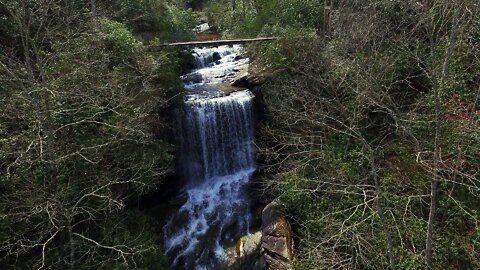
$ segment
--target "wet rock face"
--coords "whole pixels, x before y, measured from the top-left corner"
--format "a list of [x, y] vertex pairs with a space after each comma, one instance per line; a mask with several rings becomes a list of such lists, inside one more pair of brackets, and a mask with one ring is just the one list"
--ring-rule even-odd
[[238, 75], [232, 79], [231, 85], [237, 87], [249, 88], [252, 84], [251, 85], [249, 74], [247, 73], [243, 73]]
[[181, 76], [181, 80], [185, 83], [188, 84], [194, 84], [202, 82], [203, 78], [201, 74], [199, 73], [193, 72], [195, 73], [191, 73]]
[[265, 262], [262, 257], [261, 247], [262, 241], [262, 235], [261, 231], [257, 231], [256, 233], [241, 237], [234, 246], [230, 248], [227, 252], [227, 259], [225, 263], [224, 269], [237, 270], [242, 270], [246, 269], [253, 270], [261, 270], [265, 269]]
[[265, 207], [262, 213], [262, 243], [263, 255], [269, 269], [292, 269], [290, 262], [293, 258], [293, 241], [291, 228], [290, 226], [281, 212], [279, 204], [274, 201]]
[[[219, 52], [214, 52], [212, 55], [212, 62], [216, 62], [222, 59], [222, 57]], [[234, 61], [237, 61], [235, 57]]]
[[259, 86], [265, 83], [272, 78], [273, 74], [266, 71], [262, 71], [256, 72], [257, 71], [249, 72], [249, 66], [242, 66], [234, 70], [240, 72], [230, 80], [230, 85], [237, 87], [247, 88], [248, 89], [252, 89], [257, 86]]
[[228, 249], [225, 264], [221, 269], [246, 270], [288, 270], [293, 269], [290, 263], [294, 256], [293, 251], [293, 241], [291, 228], [281, 211], [280, 207], [277, 202], [272, 202], [263, 209], [262, 214], [262, 225], [261, 230], [249, 235], [241, 237], [234, 246]]

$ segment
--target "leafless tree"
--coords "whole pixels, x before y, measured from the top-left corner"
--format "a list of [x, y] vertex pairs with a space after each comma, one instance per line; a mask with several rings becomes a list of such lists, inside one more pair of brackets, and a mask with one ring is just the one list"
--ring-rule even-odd
[[[39, 269], [91, 267], [97, 269], [106, 267], [114, 261], [130, 265], [136, 261], [131, 259], [153, 249], [151, 244], [143, 243], [142, 228], [139, 228], [137, 237], [125, 239], [113, 235], [124, 230], [125, 206], [128, 199], [150, 190], [170, 168], [163, 158], [144, 159], [136, 150], [155, 145], [151, 129], [147, 126], [150, 115], [165, 100], [160, 88], [153, 92], [151, 82], [157, 64], [153, 58], [147, 56], [142, 60], [117, 59], [117, 70], [131, 69], [130, 76], [116, 77], [110, 69], [113, 61], [101, 39], [99, 25], [93, 25], [90, 16], [83, 15], [75, 9], [89, 9], [89, 1], [62, 1], [52, 0], [20, 1], [0, 1], [0, 11], [9, 24], [9, 44], [2, 44], [0, 55], [0, 83], [5, 91], [0, 94], [2, 105], [0, 109], [0, 191], [0, 226], [3, 225], [0, 252], [2, 265]], [[95, 1], [91, 1], [92, 13], [95, 17]], [[126, 151], [135, 156], [126, 157], [120, 155]], [[32, 258], [26, 262], [22, 258]]]
[[[265, 87], [270, 118], [263, 130], [267, 139], [261, 147], [263, 159], [270, 162], [266, 165], [267, 174], [274, 175], [269, 184], [276, 187], [277, 195], [290, 199], [292, 189], [301, 196], [333, 199], [343, 206], [336, 195], [343, 194], [341, 198], [357, 198], [358, 205], [346, 205], [344, 209], [314, 220], [299, 220], [300, 226], [305, 228], [300, 236], [305, 258], [320, 259], [326, 264], [319, 268], [345, 267], [353, 269], [370, 264], [373, 238], [362, 238], [360, 227], [366, 224], [379, 225], [382, 231], [389, 267], [395, 269], [398, 258], [397, 250], [407, 249], [419, 260], [426, 260], [428, 267], [435, 267], [433, 263], [435, 211], [439, 193], [439, 184], [448, 183], [452, 190], [443, 191], [456, 206], [474, 221], [478, 220], [473, 211], [458, 201], [453, 194], [455, 189], [466, 188], [474, 196], [478, 196], [478, 167], [466, 161], [478, 158], [474, 155], [466, 158], [464, 149], [477, 149], [473, 133], [479, 122], [474, 112], [467, 120], [455, 124], [465, 126], [464, 130], [454, 129], [465, 140], [450, 147], [451, 142], [444, 136], [447, 128], [443, 103], [454, 78], [461, 75], [449, 73], [449, 67], [466, 60], [458, 58], [455, 52], [457, 47], [469, 52], [466, 57], [475, 57], [475, 46], [466, 44], [467, 32], [475, 32], [474, 23], [479, 17], [478, 3], [467, 1], [339, 1], [331, 19], [332, 39], [284, 41], [282, 49], [289, 60], [289, 78]], [[402, 157], [409, 164], [411, 173], [431, 178], [431, 194], [410, 190], [404, 193], [384, 189], [383, 182], [395, 172], [390, 159], [398, 155], [392, 154], [392, 141], [401, 141], [409, 153]], [[341, 174], [331, 175], [342, 171], [327, 166], [331, 158], [331, 137], [334, 136], [347, 138], [344, 146], [334, 151], [359, 151], [359, 169], [363, 174], [358, 173], [355, 180]], [[425, 225], [425, 249], [420, 248], [405, 229], [412, 220]], [[309, 225], [327, 220], [331, 230], [326, 229], [321, 236], [308, 233]], [[411, 66], [409, 73], [399, 73], [397, 69], [406, 58]], [[430, 55], [410, 45], [415, 42], [425, 44]], [[280, 179], [290, 179], [284, 195]], [[423, 94], [435, 103], [431, 108], [425, 105]], [[398, 22], [391, 10], [404, 12]], [[419, 210], [429, 204], [429, 214], [425, 215]], [[345, 246], [351, 246], [354, 252], [345, 252]], [[342, 221], [331, 217], [343, 218], [339, 213], [346, 215], [346, 219]], [[352, 149], [353, 145], [359, 145], [361, 150]], [[409, 172], [398, 172], [408, 178]], [[470, 105], [475, 108], [478, 98]], [[425, 134], [425, 128], [431, 133]]]

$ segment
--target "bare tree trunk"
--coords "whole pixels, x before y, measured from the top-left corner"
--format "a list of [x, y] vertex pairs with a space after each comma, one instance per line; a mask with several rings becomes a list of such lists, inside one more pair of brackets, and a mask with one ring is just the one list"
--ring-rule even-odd
[[244, 21], [246, 18], [246, 7], [247, 3], [246, 5], [246, 0], [242, 0], [242, 20]]
[[396, 269], [395, 257], [394, 254], [393, 241], [390, 233], [387, 226], [385, 217], [383, 209], [381, 205], [381, 200], [383, 193], [379, 177], [377, 173], [377, 168], [374, 160], [373, 155], [369, 158], [371, 165], [371, 173], [374, 181], [376, 197], [377, 197], [376, 204], [376, 210], [380, 220], [383, 231], [387, 241], [387, 252], [389, 259], [391, 269], [394, 270]]
[[[431, 184], [431, 200], [430, 205], [429, 218], [427, 228], [426, 252], [426, 263], [429, 268], [432, 268], [432, 244], [433, 224], [435, 216], [437, 198], [438, 194], [438, 181], [437, 174], [438, 173], [434, 172], [434, 178]], [[437, 149], [435, 149], [434, 165], [436, 171], [437, 165]], [[436, 140], [435, 146], [437, 143], [438, 135], [436, 135], [435, 142]]]
[[456, 0], [456, 3], [449, 42], [449, 46], [443, 63], [442, 72], [439, 83], [435, 88], [435, 128], [434, 151], [434, 157], [433, 180], [431, 184], [431, 198], [429, 216], [427, 228], [426, 251], [426, 263], [429, 268], [433, 268], [432, 261], [433, 254], [432, 250], [433, 232], [433, 225], [435, 217], [438, 198], [438, 189], [439, 183], [438, 170], [439, 170], [438, 166], [440, 158], [440, 149], [439, 145], [440, 133], [440, 91], [443, 89], [446, 77], [449, 75], [449, 66], [458, 34], [458, 27], [461, 7], [464, 1], [460, 0]]
[[324, 3], [324, 17], [323, 19], [324, 23], [323, 28], [324, 26], [324, 35], [325, 37], [329, 37], [330, 35], [330, 25], [331, 27], [330, 19], [333, 7], [333, 0], [330, 0], [328, 4], [326, 0]]
[[91, 0], [91, 9], [92, 17], [95, 18], [96, 18], [96, 4], [95, 0]]
[[70, 223], [68, 227], [69, 238], [70, 250], [70, 259], [69, 257], [70, 263], [70, 269], [73, 270], [75, 269], [75, 255], [74, 257], [75, 251], [75, 246], [73, 236], [73, 231], [71, 223]]

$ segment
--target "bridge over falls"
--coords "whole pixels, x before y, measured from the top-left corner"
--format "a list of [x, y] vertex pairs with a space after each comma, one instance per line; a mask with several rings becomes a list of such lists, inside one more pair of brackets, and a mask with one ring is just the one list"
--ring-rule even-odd
[[181, 42], [169, 43], [162, 44], [160, 45], [152, 46], [151, 49], [158, 49], [168, 47], [215, 47], [224, 45], [245, 44], [245, 43], [260, 42], [270, 41], [278, 39], [277, 37], [261, 37], [257, 38], [237, 39], [220, 40], [198, 41]]

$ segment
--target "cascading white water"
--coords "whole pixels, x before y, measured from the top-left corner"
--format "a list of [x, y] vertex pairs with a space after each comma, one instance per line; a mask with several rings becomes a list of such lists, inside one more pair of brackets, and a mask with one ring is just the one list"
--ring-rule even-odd
[[208, 31], [210, 28], [210, 27], [208, 23], [203, 23], [199, 25], [197, 25], [194, 29], [193, 27], [192, 32], [197, 33], [197, 34], [200, 33]]
[[[197, 48], [193, 50], [193, 55], [195, 59], [196, 70], [189, 74], [181, 76], [185, 83], [186, 88], [190, 90], [197, 89], [203, 89], [207, 86], [224, 83], [237, 74], [236, 68], [237, 68], [248, 63], [250, 59], [241, 57], [242, 51], [242, 46], [238, 45], [231, 46], [221, 46], [214, 48]], [[211, 90], [211, 87], [206, 87], [210, 90]]]
[[[173, 267], [180, 269], [215, 269], [224, 257], [224, 247], [233, 244], [237, 237], [247, 234], [250, 221], [249, 199], [246, 193], [246, 187], [255, 169], [254, 154], [254, 137], [252, 113], [252, 94], [249, 90], [238, 91], [228, 95], [218, 90], [218, 83], [224, 82], [235, 73], [234, 69], [239, 65], [247, 63], [249, 59], [239, 59], [241, 46], [223, 46], [212, 49], [196, 49], [194, 53], [199, 67], [193, 73], [202, 74], [202, 80], [196, 83], [186, 82], [189, 91], [186, 95], [184, 105], [177, 113], [178, 155], [178, 172], [186, 181], [185, 194], [186, 201], [178, 212], [164, 228], [166, 237], [165, 246], [168, 254], [174, 258]], [[215, 54], [221, 58], [214, 61], [204, 61]]]

